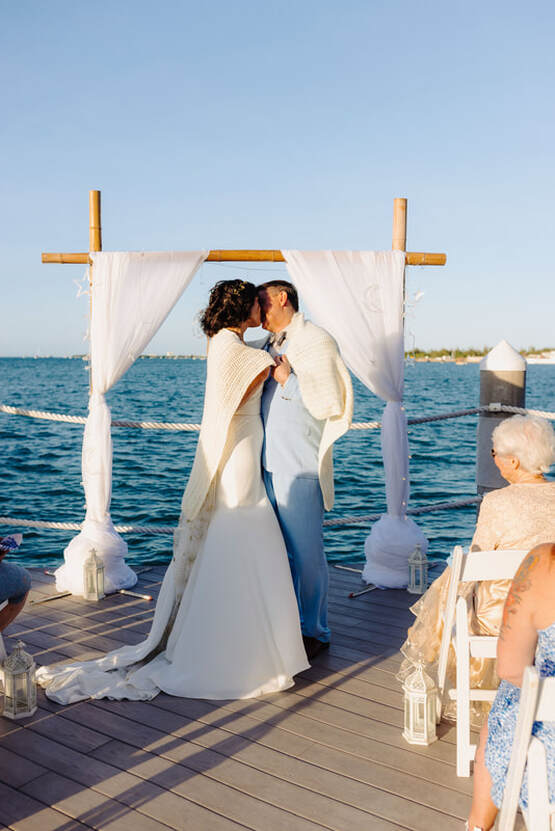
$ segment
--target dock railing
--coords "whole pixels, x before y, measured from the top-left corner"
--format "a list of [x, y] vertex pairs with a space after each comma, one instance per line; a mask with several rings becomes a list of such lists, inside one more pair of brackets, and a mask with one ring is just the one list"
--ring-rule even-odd
[[[531, 409], [496, 403], [491, 404], [439, 414], [408, 418], [406, 423], [410, 426], [487, 413], [497, 413], [535, 415], [555, 421], [555, 412]], [[37, 419], [75, 424], [85, 424], [87, 417], [16, 407], [0, 403], [0, 413]], [[112, 426], [131, 429], [164, 430], [175, 432], [198, 432], [201, 424], [182, 422], [112, 420]], [[32, 520], [6, 516], [0, 516], [0, 525], [5, 525], [49, 530], [80, 530], [83, 523], [60, 521]], [[408, 508], [406, 514], [414, 516], [434, 512], [466, 507], [481, 502], [481, 496], [474, 496], [459, 500], [437, 503], [416, 508]], [[175, 528], [171, 526], [140, 526], [123, 524], [115, 526], [116, 532], [153, 535], [173, 534]], [[324, 521], [324, 526], [334, 526], [362, 524], [379, 520], [381, 513], [339, 517]], [[351, 430], [380, 430], [381, 424], [378, 420], [377, 421], [355, 422], [351, 425]]]

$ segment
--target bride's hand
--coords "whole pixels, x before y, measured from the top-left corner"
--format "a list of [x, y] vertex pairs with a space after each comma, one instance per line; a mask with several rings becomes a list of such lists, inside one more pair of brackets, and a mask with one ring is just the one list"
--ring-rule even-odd
[[291, 373], [291, 366], [286, 356], [284, 355], [277, 355], [275, 358], [275, 367], [272, 368], [272, 377], [282, 386], [285, 384]]

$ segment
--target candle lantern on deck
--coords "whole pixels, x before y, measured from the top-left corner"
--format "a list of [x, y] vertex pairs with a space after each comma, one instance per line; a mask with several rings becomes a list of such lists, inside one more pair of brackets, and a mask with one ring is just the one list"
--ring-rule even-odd
[[97, 556], [95, 548], [91, 549], [90, 556], [85, 560], [83, 568], [84, 596], [86, 600], [98, 601], [105, 597], [104, 584], [104, 565], [101, 559]]
[[417, 544], [414, 551], [410, 555], [408, 559], [409, 577], [407, 591], [414, 594], [422, 594], [428, 589], [428, 560], [426, 555], [422, 550], [421, 544]]
[[422, 663], [418, 663], [416, 669], [407, 678], [403, 685], [404, 695], [404, 727], [403, 736], [408, 743], [419, 745], [429, 745], [437, 739], [436, 732], [437, 690], [432, 679], [424, 671]]
[[36, 666], [32, 657], [23, 650], [24, 643], [20, 641], [10, 655], [4, 662], [3, 667], [4, 689], [4, 698], [3, 715], [15, 720], [33, 715], [37, 708], [37, 698], [35, 676]]

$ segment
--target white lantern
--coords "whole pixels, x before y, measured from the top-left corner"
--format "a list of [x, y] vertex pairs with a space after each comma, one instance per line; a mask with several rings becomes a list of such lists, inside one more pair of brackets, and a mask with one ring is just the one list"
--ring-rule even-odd
[[3, 715], [11, 719], [17, 719], [32, 716], [37, 708], [35, 674], [36, 667], [32, 656], [22, 650], [24, 645], [20, 640], [11, 654], [4, 662], [3, 666], [4, 686], [4, 698]]
[[95, 548], [90, 551], [90, 555], [84, 563], [83, 569], [84, 597], [87, 600], [98, 601], [105, 597], [104, 584], [104, 565], [101, 559], [97, 556]]
[[421, 545], [417, 544], [414, 551], [408, 558], [409, 574], [409, 579], [407, 589], [408, 593], [418, 594], [422, 594], [428, 589], [428, 560], [426, 555], [422, 550]]
[[416, 669], [407, 678], [403, 686], [404, 692], [404, 727], [403, 736], [408, 743], [419, 745], [429, 745], [437, 739], [436, 730], [437, 690], [432, 679], [424, 671], [422, 663], [418, 663]]

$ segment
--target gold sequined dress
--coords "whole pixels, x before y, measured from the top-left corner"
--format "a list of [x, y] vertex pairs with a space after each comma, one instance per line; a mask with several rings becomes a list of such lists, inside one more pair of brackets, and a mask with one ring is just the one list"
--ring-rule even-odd
[[[555, 539], [555, 482], [544, 482], [512, 484], [484, 495], [471, 546], [472, 550], [521, 549], [528, 550], [538, 544]], [[429, 674], [437, 681], [437, 667], [443, 627], [443, 617], [447, 596], [450, 571], [449, 567], [433, 582], [427, 591], [411, 608], [417, 619], [408, 631], [406, 640], [401, 649], [405, 659], [397, 676], [403, 682], [417, 661], [423, 661]], [[511, 582], [504, 580], [466, 584], [460, 594], [473, 597], [470, 627], [473, 634], [498, 635], [504, 603]], [[470, 670], [470, 682], [472, 687], [496, 689], [499, 683], [493, 660], [472, 658]], [[473, 702], [471, 717], [473, 726], [480, 727], [489, 709], [489, 703]], [[451, 645], [448, 660], [446, 685], [454, 686], [456, 673], [454, 649]], [[448, 720], [455, 720], [454, 702], [449, 702], [441, 715]]]

